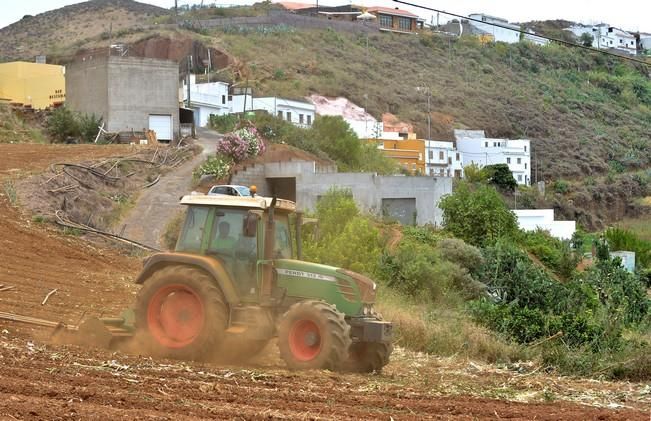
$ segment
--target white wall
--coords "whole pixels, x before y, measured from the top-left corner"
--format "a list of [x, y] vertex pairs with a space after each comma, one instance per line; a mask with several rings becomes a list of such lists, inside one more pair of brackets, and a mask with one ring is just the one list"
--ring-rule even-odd
[[592, 26], [577, 25], [566, 29], [573, 33], [575, 36], [580, 37], [583, 33], [587, 33], [593, 36], [593, 41], [592, 45], [594, 48], [609, 49], [610, 48], [625, 52], [632, 55], [636, 55], [636, 45], [634, 36], [627, 32], [604, 24], [600, 25]]
[[439, 141], [431, 141], [427, 140], [425, 144], [426, 175], [435, 176], [442, 176], [455, 177], [455, 171], [460, 171], [460, 174], [463, 178], [463, 154], [455, 149], [453, 142]]
[[540, 229], [547, 231], [554, 237], [563, 240], [570, 240], [576, 230], [576, 221], [554, 221], [554, 209], [535, 209], [533, 210], [515, 210], [513, 211], [517, 218], [519, 227], [526, 231], [533, 231]]

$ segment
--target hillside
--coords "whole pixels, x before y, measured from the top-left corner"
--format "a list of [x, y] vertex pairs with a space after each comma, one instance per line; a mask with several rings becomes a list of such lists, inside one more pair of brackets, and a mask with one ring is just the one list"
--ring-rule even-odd
[[44, 54], [50, 55], [59, 53], [62, 49], [74, 46], [83, 47], [86, 40], [108, 32], [111, 26], [114, 34], [118, 34], [122, 31], [150, 24], [152, 18], [169, 13], [166, 9], [130, 0], [91, 0], [39, 14], [35, 16], [26, 16], [22, 19], [0, 30], [0, 61], [4, 61], [20, 59], [33, 60], [35, 55]]
[[[220, 30], [201, 29], [196, 32], [151, 26], [153, 16], [167, 11], [131, 1], [94, 0], [25, 19], [0, 31], [1, 36], [22, 37], [20, 42], [2, 43], [2, 49], [22, 45], [31, 45], [30, 55], [37, 50], [52, 55], [105, 45], [106, 15], [127, 16], [113, 21], [114, 40], [134, 44], [133, 54], [141, 50], [138, 43], [159, 44], [167, 52], [165, 39], [196, 40], [224, 56], [223, 65], [231, 64], [230, 73], [219, 70], [219, 78], [229, 77], [241, 83], [249, 83], [258, 95], [274, 95], [299, 98], [315, 93], [328, 96], [345, 96], [379, 117], [384, 111], [396, 114], [401, 120], [412, 122], [421, 136], [427, 133], [427, 97], [415, 87], [431, 87], [432, 137], [441, 140], [452, 140], [454, 128], [484, 129], [489, 136], [532, 139], [533, 166], [537, 164], [538, 174], [532, 179], [548, 181], [546, 197], [527, 196], [517, 202], [522, 206], [554, 206], [560, 217], [576, 219], [585, 227], [595, 229], [623, 218], [638, 217], [644, 210], [642, 198], [650, 195], [648, 171], [651, 165], [651, 85], [648, 66], [629, 63], [617, 58], [556, 45], [541, 47], [530, 45], [481, 44], [473, 38], [452, 39], [430, 34], [407, 36], [395, 34], [371, 34], [367, 40], [365, 35], [277, 26], [264, 28], [231, 26]], [[537, 29], [548, 32], [561, 29], [565, 21], [537, 22]], [[185, 51], [191, 45], [184, 41], [176, 50]], [[236, 15], [244, 14], [248, 8], [238, 8]], [[162, 23], [170, 19], [164, 16], [156, 19]], [[251, 7], [251, 15], [261, 11]]]

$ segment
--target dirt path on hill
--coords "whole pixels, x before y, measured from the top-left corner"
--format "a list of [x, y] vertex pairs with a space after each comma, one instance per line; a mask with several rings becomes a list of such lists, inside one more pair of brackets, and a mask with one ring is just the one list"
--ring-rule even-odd
[[198, 129], [198, 136], [197, 143], [203, 147], [203, 152], [173, 171], [163, 176], [158, 183], [142, 193], [135, 205], [118, 225], [124, 228], [123, 236], [156, 248], [163, 248], [160, 240], [168, 223], [182, 207], [179, 203], [179, 198], [192, 190], [192, 174], [195, 168], [203, 162], [209, 154], [214, 152], [216, 144], [221, 137], [218, 133], [207, 129]]

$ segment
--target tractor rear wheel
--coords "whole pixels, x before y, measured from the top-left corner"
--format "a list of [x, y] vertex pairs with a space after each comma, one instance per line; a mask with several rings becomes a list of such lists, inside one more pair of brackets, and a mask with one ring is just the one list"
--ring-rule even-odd
[[336, 370], [340, 369], [347, 358], [351, 342], [350, 335], [350, 327], [346, 322], [343, 314], [336, 310], [334, 306], [321, 301], [306, 300], [292, 305], [283, 316], [278, 327], [278, 344], [281, 357], [290, 369], [325, 369]]
[[393, 348], [390, 343], [366, 342], [360, 342], [352, 345], [350, 349], [349, 357], [346, 363], [346, 370], [354, 372], [363, 373], [380, 372], [385, 365], [388, 364]]
[[136, 301], [136, 327], [145, 335], [146, 345], [151, 346], [151, 351], [166, 357], [197, 360], [216, 352], [225, 334], [228, 312], [221, 292], [214, 283], [213, 278], [203, 271], [193, 267], [176, 265], [162, 268], [146, 280], [138, 293]]

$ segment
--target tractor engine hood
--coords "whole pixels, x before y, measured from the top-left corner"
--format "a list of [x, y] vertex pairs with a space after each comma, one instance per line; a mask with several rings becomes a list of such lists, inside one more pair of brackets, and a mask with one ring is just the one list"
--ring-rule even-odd
[[[274, 265], [278, 274], [281, 275], [335, 282], [346, 299], [367, 304], [373, 304], [375, 300], [377, 284], [367, 277], [352, 271], [327, 265], [312, 263], [290, 259], [279, 259], [274, 261]], [[359, 290], [359, 297], [358, 299], [355, 289]]]

